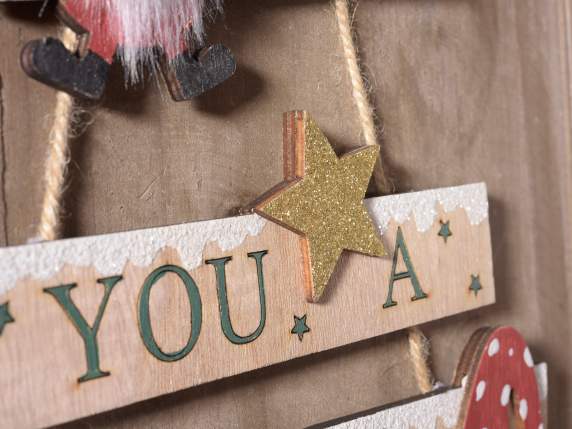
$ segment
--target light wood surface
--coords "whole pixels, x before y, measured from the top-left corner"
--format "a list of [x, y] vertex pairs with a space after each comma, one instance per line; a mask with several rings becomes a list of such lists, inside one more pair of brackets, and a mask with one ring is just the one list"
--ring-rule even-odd
[[[432, 365], [439, 380], [450, 380], [460, 353], [472, 332], [480, 326], [507, 324], [517, 327], [527, 340], [535, 357], [550, 364], [550, 420], [572, 426], [572, 341], [570, 285], [572, 281], [571, 176], [572, 169], [570, 111], [570, 0], [379, 1], [362, 0], [355, 15], [361, 51], [377, 112], [383, 121], [382, 154], [388, 163], [391, 179], [399, 192], [486, 181], [489, 188], [497, 305], [422, 326], [432, 343]], [[235, 208], [247, 204], [282, 178], [281, 112], [299, 107], [309, 110], [340, 154], [360, 145], [357, 121], [333, 14], [327, 1], [244, 0], [226, 3], [226, 18], [212, 27], [210, 42], [223, 41], [240, 59], [236, 79], [197, 103], [172, 104], [163, 88], [163, 100], [152, 80], [135, 91], [124, 91], [121, 70], [115, 68], [107, 99], [89, 114], [94, 121], [84, 136], [73, 143], [72, 181], [67, 197], [66, 236], [84, 236], [229, 216]], [[396, 333], [185, 391], [74, 423], [72, 427], [155, 428], [215, 427], [282, 428], [300, 427], [414, 396], [419, 393], [410, 367], [406, 335]], [[54, 100], [53, 92], [24, 77], [17, 60], [24, 41], [56, 33], [56, 22], [47, 15], [38, 21], [39, 2], [0, 5], [0, 52], [2, 169], [0, 243], [23, 244], [34, 234], [41, 202], [41, 175]]]
[[[230, 236], [238, 232], [237, 222], [256, 224], [257, 215], [105, 236], [0, 249], [0, 264], [4, 272], [11, 269], [19, 274], [12, 288], [0, 297], [0, 303], [8, 302], [14, 322], [5, 324], [0, 340], [0, 365], [11, 370], [0, 372], [0, 380], [3, 390], [0, 412], [4, 424], [13, 427], [41, 427], [69, 421], [189, 387], [348, 344], [491, 304], [495, 297], [488, 219], [472, 226], [468, 209], [436, 205], [425, 207], [433, 222], [427, 230], [420, 229], [427, 213], [419, 212], [403, 220], [390, 220], [383, 238], [393, 257], [377, 258], [347, 252], [337, 266], [326, 295], [319, 305], [305, 301], [302, 250], [298, 235], [269, 221], [242, 242]], [[76, 284], [69, 296], [87, 324], [91, 327], [101, 311], [100, 328], [95, 335], [99, 365], [91, 368], [86, 360], [87, 348], [73, 322], [72, 311], [57, 303], [51, 288]], [[200, 256], [206, 262], [189, 271], [200, 295], [188, 296], [182, 277], [171, 271], [151, 286], [147, 311], [144, 302], [144, 286], [155, 270], [170, 266], [184, 267], [189, 264], [187, 253], [201, 230], [207, 231]], [[217, 288], [218, 276], [211, 260], [232, 257], [225, 265], [226, 286], [231, 328], [237, 336], [253, 338], [240, 345], [224, 332], [223, 301]], [[188, 345], [190, 328], [200, 327], [193, 350], [171, 362], [151, 351], [146, 341], [142, 309], [149, 312], [150, 332], [162, 353], [176, 353]], [[398, 202], [407, 208], [444, 190], [402, 195]], [[371, 212], [395, 209], [395, 197], [381, 197], [367, 202]], [[100, 278], [109, 278], [111, 274], [123, 276], [110, 292], [108, 304], [100, 311], [104, 293]], [[453, 234], [446, 242], [440, 234], [442, 218], [450, 223]], [[86, 366], [97, 371], [97, 377], [88, 381], [77, 381], [86, 374]], [[480, 185], [446, 190], [450, 194], [481, 189]], [[469, 289], [473, 275], [479, 275], [482, 290]], [[415, 300], [414, 276], [426, 297]], [[151, 264], [145, 265], [138, 260], [148, 247]], [[265, 251], [259, 265], [248, 253]], [[186, 244], [166, 240], [172, 236], [185, 236]], [[126, 266], [115, 265], [127, 255]], [[305, 324], [295, 324], [295, 318], [304, 318]], [[112, 256], [107, 267], [104, 252]], [[229, 241], [236, 247], [222, 250]], [[392, 293], [388, 288], [394, 278]], [[262, 286], [264, 301], [259, 297]]]

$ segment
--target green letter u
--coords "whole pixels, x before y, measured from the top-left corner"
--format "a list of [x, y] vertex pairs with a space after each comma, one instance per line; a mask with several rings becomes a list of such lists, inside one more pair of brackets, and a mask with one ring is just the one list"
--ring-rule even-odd
[[261, 251], [248, 253], [248, 257], [255, 259], [257, 268], [258, 283], [260, 307], [260, 321], [256, 330], [248, 336], [239, 336], [234, 330], [230, 319], [226, 280], [226, 274], [225, 265], [233, 258], [229, 257], [205, 261], [206, 263], [214, 266], [217, 280], [217, 291], [222, 330], [227, 339], [234, 344], [240, 345], [249, 343], [257, 339], [264, 329], [266, 318], [266, 312], [263, 268], [262, 259], [269, 251]]

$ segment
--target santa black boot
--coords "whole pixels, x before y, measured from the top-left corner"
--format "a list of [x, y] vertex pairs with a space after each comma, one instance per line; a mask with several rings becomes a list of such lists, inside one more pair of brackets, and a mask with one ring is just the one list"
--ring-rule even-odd
[[100, 99], [105, 89], [110, 65], [98, 55], [90, 51], [81, 58], [67, 50], [60, 40], [52, 38], [38, 39], [26, 44], [21, 53], [21, 59], [22, 67], [29, 76], [41, 82], [68, 93], [75, 97], [92, 100]]
[[163, 63], [162, 68], [170, 93], [175, 101], [181, 101], [188, 100], [202, 94], [223, 82], [232, 76], [236, 69], [236, 62], [234, 57], [230, 50], [221, 44], [216, 44], [207, 48], [202, 49], [193, 55], [190, 50], [178, 55], [170, 61]]

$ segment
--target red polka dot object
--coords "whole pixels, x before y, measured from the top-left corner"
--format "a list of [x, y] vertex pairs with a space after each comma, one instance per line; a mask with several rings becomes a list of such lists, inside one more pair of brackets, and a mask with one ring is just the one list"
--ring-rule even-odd
[[514, 427], [529, 429], [543, 429], [540, 402], [533, 361], [529, 348], [522, 337], [513, 327], [501, 327], [493, 329], [489, 328], [477, 331], [465, 349], [455, 377], [456, 382], [468, 381], [457, 427], [468, 429], [507, 429]]

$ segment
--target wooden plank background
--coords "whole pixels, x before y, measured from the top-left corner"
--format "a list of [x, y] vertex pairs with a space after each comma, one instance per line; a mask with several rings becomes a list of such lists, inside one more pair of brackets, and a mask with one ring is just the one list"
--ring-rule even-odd
[[[463, 346], [475, 328], [485, 324], [512, 324], [522, 331], [537, 360], [549, 363], [549, 419], [563, 427], [572, 425], [572, 375], [571, 296], [572, 272], [571, 221], [570, 50], [570, 0], [361, 0], [356, 14], [364, 61], [384, 127], [383, 148], [396, 189], [403, 192], [486, 180], [490, 194], [497, 305], [423, 326], [433, 342], [433, 360], [438, 379], [449, 381]], [[74, 144], [72, 182], [67, 199], [66, 236], [76, 236], [133, 229], [224, 216], [251, 200], [281, 178], [281, 112], [297, 108], [308, 109], [340, 152], [358, 145], [359, 129], [331, 8], [326, 0], [228, 0], [226, 17], [213, 28], [212, 40], [222, 40], [236, 52], [241, 65], [236, 78], [194, 103], [175, 104], [152, 82], [129, 93], [122, 88], [120, 68], [116, 68], [105, 101], [85, 112], [94, 122]], [[84, 420], [79, 427], [301, 427], [418, 394], [408, 358], [405, 333], [399, 333], [232, 378]], [[24, 41], [57, 31], [54, 19], [35, 20], [38, 5], [4, 4], [0, 6], [0, 132], [2, 185], [0, 189], [0, 238], [4, 244], [21, 244], [33, 236], [41, 199], [41, 179], [47, 134], [54, 105], [53, 91], [27, 79], [19, 69], [18, 56]]]

